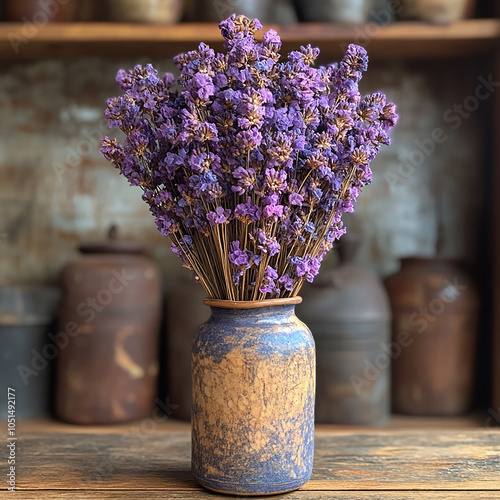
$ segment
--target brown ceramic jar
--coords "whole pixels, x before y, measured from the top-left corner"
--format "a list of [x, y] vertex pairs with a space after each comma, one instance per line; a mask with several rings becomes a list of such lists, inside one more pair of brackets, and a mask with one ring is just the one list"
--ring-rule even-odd
[[430, 258], [407, 258], [402, 260], [401, 270], [386, 280], [393, 313], [393, 343], [399, 346], [399, 354], [393, 361], [393, 409], [398, 412], [417, 415], [459, 415], [469, 410], [473, 401], [479, 314], [479, 296], [473, 281], [459, 261]]
[[102, 245], [86, 245], [79, 248], [83, 254], [79, 259], [67, 265], [62, 274], [61, 281], [62, 296], [58, 317], [58, 334], [61, 344], [57, 364], [56, 397], [55, 412], [57, 417], [68, 422], [84, 424], [98, 424], [128, 421], [147, 417], [154, 408], [157, 390], [161, 304], [160, 273], [155, 262], [143, 253], [142, 248], [132, 243], [110, 242]]

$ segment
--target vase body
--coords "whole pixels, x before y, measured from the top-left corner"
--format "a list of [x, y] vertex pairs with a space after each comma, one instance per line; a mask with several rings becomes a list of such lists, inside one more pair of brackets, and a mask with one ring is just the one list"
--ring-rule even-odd
[[316, 421], [320, 423], [371, 425], [381, 424], [390, 416], [390, 338], [391, 332], [389, 299], [387, 293], [379, 279], [371, 272], [350, 262], [344, 262], [338, 268], [319, 275], [313, 284], [304, 287], [302, 292], [303, 302], [297, 306], [297, 314], [310, 328], [317, 346], [317, 372]]
[[202, 303], [207, 296], [202, 286], [192, 278], [185, 278], [176, 285], [169, 293], [167, 299], [166, 316], [167, 344], [168, 354], [167, 358], [168, 388], [167, 393], [171, 402], [176, 408], [172, 410], [172, 417], [190, 421], [192, 402], [191, 377], [191, 352], [193, 340], [201, 324], [205, 322], [210, 316], [210, 309]]
[[141, 253], [131, 253], [132, 248], [122, 245], [115, 248], [111, 245], [95, 245], [81, 248], [86, 253], [64, 268], [61, 278], [61, 301], [58, 314], [58, 331], [63, 346], [57, 359], [55, 415], [61, 419], [76, 424], [103, 424], [123, 422], [148, 417], [154, 408], [156, 400], [159, 363], [159, 335], [161, 308], [160, 274], [156, 264], [152, 259]]
[[385, 280], [393, 310], [393, 345], [397, 347], [398, 356], [393, 360], [393, 409], [398, 412], [417, 415], [459, 415], [468, 411], [473, 403], [479, 316], [479, 296], [473, 281], [458, 261], [428, 258], [403, 258], [401, 271]]
[[[193, 399], [192, 424], [192, 471], [195, 478], [201, 485], [215, 491], [240, 495], [271, 494], [294, 490], [309, 480], [312, 471], [314, 439], [315, 353], [313, 337], [307, 327], [295, 316], [294, 305], [300, 298], [250, 302], [206, 301], [211, 307], [212, 314], [207, 322], [202, 325], [194, 341], [192, 355]], [[261, 307], [245, 309], [240, 307], [257, 304]]]

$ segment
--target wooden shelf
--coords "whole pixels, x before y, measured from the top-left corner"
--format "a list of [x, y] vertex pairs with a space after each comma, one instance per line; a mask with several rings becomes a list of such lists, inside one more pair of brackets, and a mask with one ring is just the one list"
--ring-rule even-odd
[[[20, 23], [0, 23], [0, 60], [16, 59], [87, 56], [139, 56], [170, 57], [176, 53], [195, 48], [200, 40], [220, 49], [222, 45], [220, 32], [215, 24], [199, 24], [187, 23], [170, 26], [94, 23], [49, 24], [44, 26], [31, 26]], [[475, 19], [457, 22], [447, 26], [402, 22], [384, 26], [373, 24], [349, 26], [326, 23], [304, 23], [293, 25], [271, 26], [279, 32], [283, 40], [284, 50], [290, 50], [306, 43], [310, 43], [321, 48], [324, 59], [338, 58], [345, 49], [346, 44], [353, 42], [366, 46], [372, 58], [413, 58], [468, 57], [491, 53], [500, 48], [500, 19]]]

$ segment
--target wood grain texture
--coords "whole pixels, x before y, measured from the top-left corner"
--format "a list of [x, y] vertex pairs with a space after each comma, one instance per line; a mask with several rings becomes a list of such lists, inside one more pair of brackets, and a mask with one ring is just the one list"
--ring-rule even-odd
[[[194, 48], [202, 40], [218, 49], [222, 46], [220, 33], [215, 23], [184, 23], [171, 26], [121, 24], [117, 23], [54, 23], [41, 26], [28, 26], [21, 23], [0, 23], [0, 59], [48, 57], [63, 57], [79, 55], [121, 55], [125, 47], [128, 55], [169, 55]], [[452, 23], [448, 27], [412, 22], [400, 22], [382, 26], [375, 24], [348, 26], [329, 23], [303, 23], [294, 25], [274, 26], [267, 25], [264, 29], [275, 28], [282, 37], [285, 51], [307, 42], [321, 47], [325, 57], [337, 57], [342, 54], [346, 43], [355, 42], [370, 47], [370, 56], [383, 58], [400, 57], [462, 57], [491, 52], [499, 47], [500, 33], [500, 21], [495, 19], [475, 19]]]
[[[290, 494], [287, 498], [300, 500], [333, 498], [346, 500], [382, 498], [395, 499], [466, 499], [500, 498], [500, 432], [493, 430], [433, 430], [417, 431], [383, 430], [377, 431], [361, 429], [357, 432], [336, 430], [317, 434], [314, 472], [312, 478], [300, 491]], [[169, 433], [146, 430], [120, 434], [104, 433], [76, 433], [48, 431], [26, 432], [20, 427], [17, 445], [17, 498], [51, 499], [56, 498], [102, 499], [123, 498], [192, 498], [215, 498], [212, 494], [203, 492], [192, 479], [190, 471], [190, 434], [185, 432]], [[0, 484], [0, 497], [7, 486]], [[5, 470], [6, 464], [3, 460], [0, 464], [0, 470]]]
[[[375, 433], [386, 430], [422, 430], [426, 429], [433, 430], [470, 430], [486, 427], [488, 415], [479, 412], [460, 417], [419, 417], [395, 414], [384, 425], [370, 427], [364, 426], [363, 430]], [[70, 424], [50, 419], [36, 419], [32, 420], [20, 420], [16, 426], [22, 435], [49, 432], [79, 434], [136, 434], [141, 431], [141, 426], [144, 426], [143, 421], [112, 425], [94, 425], [90, 426]], [[164, 417], [162, 421], [158, 421], [154, 428], [149, 428], [147, 432], [160, 434], [183, 433], [189, 433], [191, 427], [189, 422]], [[319, 424], [315, 425], [315, 435], [337, 433], [360, 433], [360, 426], [352, 425]]]
[[[165, 492], [148, 490], [120, 491], [106, 490], [80, 491], [76, 494], [70, 490], [60, 490], [58, 491], [40, 491], [32, 492], [16, 491], [15, 496], [16, 500], [65, 500], [136, 500], [140, 499], [149, 500], [223, 500], [230, 499], [239, 500], [243, 498], [257, 498], [226, 495], [222, 496], [205, 491], [170, 491], [167, 496]], [[283, 498], [283, 500], [461, 500], [465, 499], [482, 500], [500, 499], [500, 492], [486, 492], [476, 491], [472, 494], [460, 492], [410, 491], [399, 492], [389, 491], [382, 492], [362, 491], [358, 492], [306, 491], [298, 491], [287, 493], [285, 497], [268, 497], [272, 498]]]

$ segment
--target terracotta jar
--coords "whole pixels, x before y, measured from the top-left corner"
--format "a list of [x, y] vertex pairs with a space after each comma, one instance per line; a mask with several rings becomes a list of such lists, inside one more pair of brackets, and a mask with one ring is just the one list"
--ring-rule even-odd
[[297, 307], [297, 316], [311, 328], [317, 347], [317, 378], [316, 421], [322, 423], [353, 424], [369, 425], [382, 423], [388, 418], [390, 411], [390, 307], [386, 291], [378, 278], [372, 273], [348, 261], [331, 271], [321, 273], [312, 284], [302, 289], [303, 303]]
[[464, 413], [470, 409], [473, 402], [479, 315], [479, 296], [473, 281], [459, 261], [431, 258], [407, 258], [402, 260], [401, 271], [385, 280], [390, 297], [393, 314], [393, 343], [399, 346], [399, 355], [393, 360], [393, 407], [395, 411], [415, 415], [456, 415]]
[[193, 340], [201, 324], [208, 320], [211, 310], [202, 302], [206, 297], [206, 293], [201, 285], [195, 281], [194, 277], [186, 277], [179, 282], [168, 294], [167, 298], [166, 317], [167, 343], [168, 353], [167, 371], [168, 375], [168, 394], [170, 402], [178, 408], [173, 410], [172, 417], [188, 420], [191, 418], [192, 397], [191, 384], [191, 351]]
[[52, 324], [58, 297], [57, 287], [19, 286], [0, 286], [0, 385], [5, 392], [0, 399], [0, 413], [7, 417], [8, 402], [7, 395], [8, 388], [13, 389], [12, 395], [15, 401], [15, 418], [34, 418], [47, 417], [50, 413], [52, 398], [51, 384], [53, 372], [53, 362], [59, 352], [54, 334], [50, 329]]
[[62, 274], [61, 287], [62, 296], [58, 316], [58, 332], [62, 343], [57, 361], [56, 399], [55, 412], [57, 417], [66, 421], [83, 424], [95, 424], [121, 422], [148, 417], [154, 408], [157, 390], [161, 304], [160, 275], [157, 266], [153, 260], [145, 255], [141, 247], [134, 243], [112, 241], [102, 244], [90, 244], [81, 246], [82, 257], [67, 265]]

